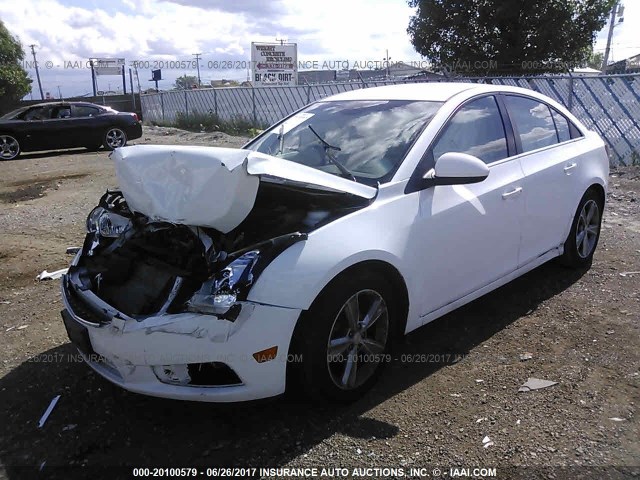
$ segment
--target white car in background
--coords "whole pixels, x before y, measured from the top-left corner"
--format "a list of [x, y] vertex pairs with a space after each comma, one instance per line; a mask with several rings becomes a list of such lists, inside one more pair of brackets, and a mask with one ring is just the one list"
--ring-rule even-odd
[[394, 340], [558, 256], [568, 266], [588, 267], [597, 244], [607, 185], [609, 162], [603, 141], [562, 106], [543, 95], [520, 88], [464, 83], [399, 85], [351, 91], [313, 103], [275, 125], [240, 149], [176, 146], [134, 146], [118, 149], [112, 154], [121, 191], [108, 191], [87, 219], [87, 238], [62, 281], [67, 332], [92, 368], [112, 382], [134, 392], [177, 399], [227, 402], [264, 398], [284, 393], [288, 380], [328, 399], [350, 401], [371, 387], [386, 362]]

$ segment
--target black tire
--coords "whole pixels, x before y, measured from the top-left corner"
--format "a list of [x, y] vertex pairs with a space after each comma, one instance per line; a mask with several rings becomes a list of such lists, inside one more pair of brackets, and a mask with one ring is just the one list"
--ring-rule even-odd
[[564, 253], [559, 259], [560, 263], [566, 266], [574, 268], [579, 268], [590, 266], [599, 240], [604, 203], [600, 194], [595, 189], [589, 189], [582, 198], [577, 208], [569, 235], [564, 244]]
[[[372, 387], [390, 358], [389, 352], [395, 338], [394, 326], [398, 324], [398, 310], [394, 301], [392, 286], [380, 273], [360, 270], [341, 275], [325, 288], [309, 309], [302, 314], [293, 336], [291, 353], [294, 360], [289, 366], [292, 372], [289, 377], [295, 387], [301, 387], [313, 399], [319, 398], [344, 403], [356, 400]], [[359, 323], [360, 329], [355, 332], [345, 329], [350, 323], [345, 307], [349, 300], [353, 306], [353, 296], [358, 297], [358, 304], [361, 309], [359, 316], [363, 321]], [[340, 341], [351, 337], [352, 344], [339, 354], [336, 350], [329, 351], [329, 340]], [[367, 317], [363, 314], [374, 309], [377, 301], [377, 311], [384, 311], [366, 330], [363, 324]], [[356, 368], [354, 378], [346, 373], [350, 361]], [[346, 378], [347, 383], [338, 386]]]
[[127, 140], [127, 135], [121, 128], [117, 127], [110, 127], [105, 133], [103, 139], [103, 145], [106, 150], [111, 151], [117, 148], [126, 146]]
[[13, 135], [5, 134], [0, 134], [0, 160], [12, 160], [16, 158], [20, 155], [21, 149], [18, 141]]

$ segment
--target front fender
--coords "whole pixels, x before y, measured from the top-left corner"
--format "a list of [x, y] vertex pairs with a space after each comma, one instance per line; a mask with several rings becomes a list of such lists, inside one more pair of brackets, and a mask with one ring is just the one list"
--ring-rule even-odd
[[334, 251], [330, 248], [316, 248], [307, 240], [293, 245], [280, 255], [265, 269], [248, 295], [248, 300], [252, 302], [305, 310], [309, 308], [313, 301], [331, 280], [350, 267], [365, 261], [376, 260], [388, 263], [398, 270], [402, 272], [400, 259], [385, 250], [362, 250], [355, 252], [340, 252]]
[[[405, 279], [405, 283], [409, 288], [409, 300], [412, 296], [410, 277], [414, 268], [408, 250], [407, 243], [419, 206], [416, 195], [381, 195], [368, 207], [341, 218], [310, 233], [306, 241], [296, 243], [285, 250], [266, 267], [249, 292], [248, 300], [253, 302], [307, 310], [316, 297], [331, 280], [348, 268], [365, 261], [380, 261], [389, 264]], [[397, 190], [402, 192], [402, 184]]]

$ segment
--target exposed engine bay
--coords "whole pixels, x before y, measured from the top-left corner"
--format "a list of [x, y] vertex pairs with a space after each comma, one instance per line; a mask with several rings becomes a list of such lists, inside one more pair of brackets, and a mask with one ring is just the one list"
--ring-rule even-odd
[[259, 275], [273, 259], [292, 244], [306, 239], [309, 232], [369, 204], [371, 200], [344, 193], [298, 186], [263, 178], [260, 182], [253, 207], [244, 220], [229, 232], [223, 233], [213, 228], [153, 220], [141, 213], [131, 211], [122, 191], [107, 191], [87, 218], [87, 235], [79, 258], [68, 274], [74, 289], [91, 292], [117, 311], [136, 319], [143, 319], [149, 316], [188, 311], [213, 314], [232, 321], [241, 307], [236, 303], [244, 300]]

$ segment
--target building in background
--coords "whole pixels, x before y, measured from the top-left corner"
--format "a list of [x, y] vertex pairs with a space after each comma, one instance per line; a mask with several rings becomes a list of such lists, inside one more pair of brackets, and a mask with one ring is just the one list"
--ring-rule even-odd
[[610, 74], [619, 74], [640, 73], [640, 54], [636, 55], [628, 58], [608, 65], [606, 69], [605, 73]]
[[337, 79], [337, 70], [309, 70], [305, 71], [298, 71], [298, 85], [313, 84], [317, 84], [335, 82]]

